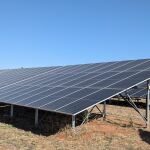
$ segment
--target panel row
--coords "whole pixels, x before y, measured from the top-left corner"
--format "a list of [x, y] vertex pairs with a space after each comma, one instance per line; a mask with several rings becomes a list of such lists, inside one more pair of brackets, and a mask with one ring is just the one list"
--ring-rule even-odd
[[[150, 78], [149, 64], [150, 60], [138, 60], [134, 61], [130, 61], [116, 62], [93, 64], [81, 65], [70, 66], [55, 68], [46, 68], [45, 72], [39, 69], [32, 70], [14, 70], [10, 73], [6, 72], [0, 74], [0, 101], [2, 102], [41, 109], [51, 111], [56, 111], [69, 114], [75, 114], [101, 101], [103, 101], [114, 95], [135, 85], [140, 82]], [[10, 84], [21, 80], [25, 80], [24, 81], [8, 86], [6, 86]], [[40, 74], [37, 76], [35, 75]]]

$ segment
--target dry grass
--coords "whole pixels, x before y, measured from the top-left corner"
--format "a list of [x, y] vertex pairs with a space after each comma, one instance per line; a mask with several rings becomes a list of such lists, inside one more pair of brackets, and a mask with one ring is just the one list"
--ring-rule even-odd
[[[20, 128], [16, 128], [13, 123], [4, 123], [4, 120], [0, 124], [0, 150], [43, 150], [84, 150], [150, 150], [150, 130], [144, 128], [144, 123], [141, 119], [133, 109], [129, 107], [125, 107], [109, 105], [107, 108], [108, 115], [107, 116], [106, 121], [99, 119], [91, 121], [81, 126], [77, 126], [75, 130], [71, 129], [69, 125], [59, 131], [55, 134], [50, 134], [45, 136], [32, 132], [32, 129], [27, 131]], [[143, 109], [140, 110], [144, 113]], [[0, 119], [3, 120], [5, 119]]]

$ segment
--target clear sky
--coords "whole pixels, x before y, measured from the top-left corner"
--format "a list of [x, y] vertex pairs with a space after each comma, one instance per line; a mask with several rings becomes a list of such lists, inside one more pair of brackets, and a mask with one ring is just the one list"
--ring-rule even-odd
[[1, 0], [0, 3], [0, 68], [33, 67], [41, 66], [62, 65], [72, 64], [89, 63], [105, 61], [122, 60], [144, 58], [150, 58], [150, 0]]

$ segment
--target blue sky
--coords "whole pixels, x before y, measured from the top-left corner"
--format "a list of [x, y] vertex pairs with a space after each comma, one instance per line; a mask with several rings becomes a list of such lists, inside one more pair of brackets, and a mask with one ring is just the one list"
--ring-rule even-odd
[[7, 68], [30, 67], [44, 66], [59, 65], [76, 64], [89, 63], [105, 61], [122, 60], [144, 58], [150, 58], [150, 0], [1, 0], [0, 3], [0, 68]]

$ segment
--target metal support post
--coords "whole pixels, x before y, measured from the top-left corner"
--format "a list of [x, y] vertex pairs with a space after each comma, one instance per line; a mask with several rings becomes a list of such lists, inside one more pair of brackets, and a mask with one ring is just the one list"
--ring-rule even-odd
[[146, 104], [146, 112], [147, 126], [148, 126], [150, 122], [149, 117], [149, 113], [150, 99], [150, 81], [147, 81], [147, 91]]
[[13, 117], [13, 113], [14, 107], [15, 106], [11, 105], [10, 116]]
[[72, 128], [75, 128], [75, 117], [76, 116], [72, 115]]
[[103, 118], [105, 121], [106, 117], [106, 101], [104, 101], [103, 108]]
[[38, 126], [38, 109], [35, 109], [35, 126]]

